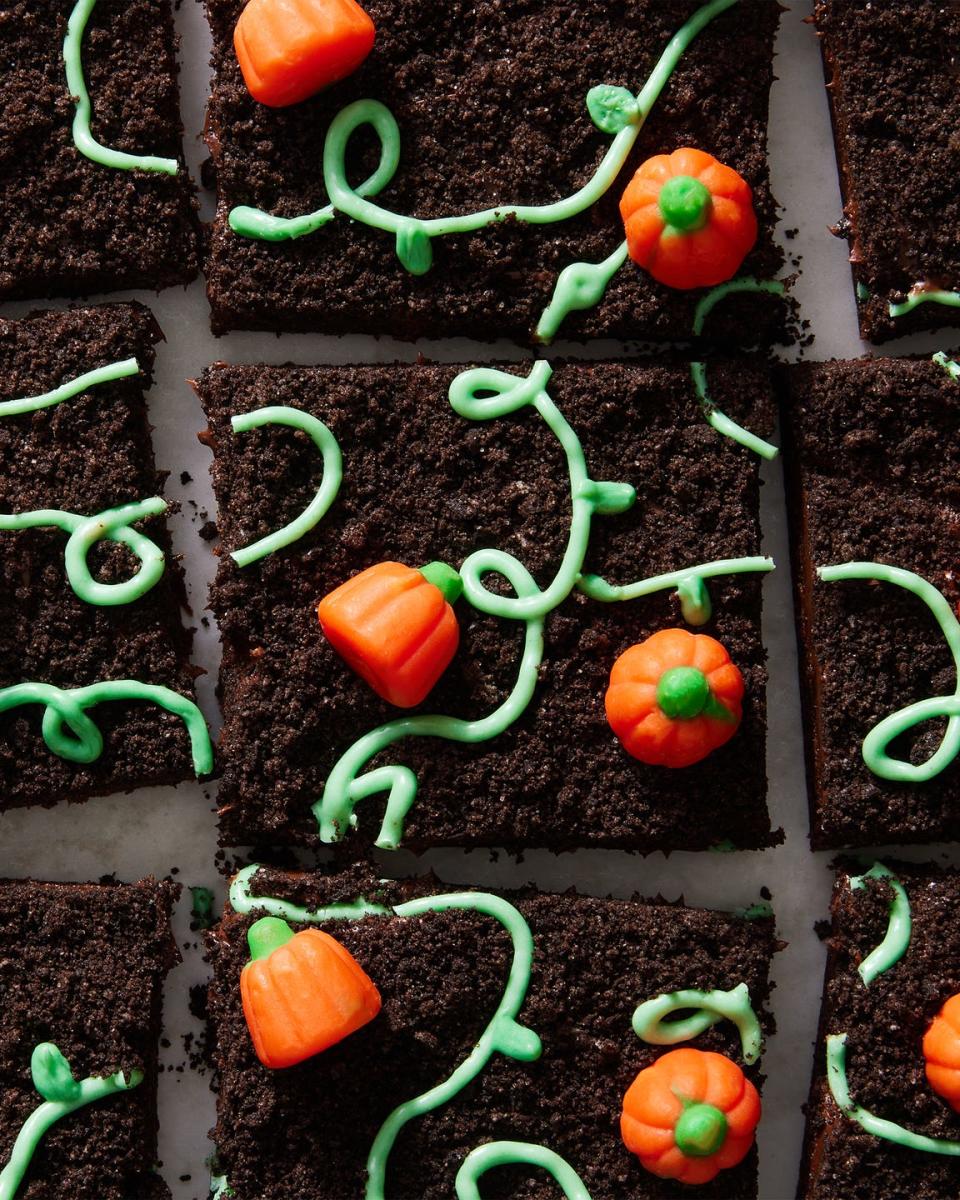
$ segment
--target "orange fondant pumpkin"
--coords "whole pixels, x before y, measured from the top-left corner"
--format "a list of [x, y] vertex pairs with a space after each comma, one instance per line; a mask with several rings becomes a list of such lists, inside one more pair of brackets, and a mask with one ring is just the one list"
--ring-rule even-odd
[[711, 637], [677, 628], [660, 631], [623, 653], [613, 667], [605, 700], [607, 720], [628, 753], [646, 764], [680, 768], [699, 762], [733, 736], [741, 720], [744, 685], [741, 673], [731, 661], [724, 647]]
[[923, 1039], [923, 1050], [927, 1080], [934, 1091], [949, 1103], [960, 1114], [960, 993], [949, 998], [931, 1024]]
[[625, 1095], [620, 1127], [624, 1142], [651, 1174], [689, 1184], [709, 1183], [721, 1170], [736, 1166], [749, 1152], [762, 1111], [758, 1092], [735, 1063], [721, 1054], [686, 1047], [664, 1054], [651, 1066], [641, 1071]]

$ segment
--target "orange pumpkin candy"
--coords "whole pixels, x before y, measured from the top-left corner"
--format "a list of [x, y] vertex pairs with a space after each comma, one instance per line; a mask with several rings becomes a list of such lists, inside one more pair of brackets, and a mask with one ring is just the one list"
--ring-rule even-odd
[[670, 287], [682, 290], [715, 286], [732, 278], [757, 240], [758, 228], [750, 187], [737, 172], [700, 150], [685, 147], [667, 155], [657, 155], [643, 163], [624, 192], [620, 205], [630, 257], [658, 281]]
[[949, 998], [931, 1024], [923, 1039], [923, 1050], [927, 1080], [935, 1092], [947, 1101], [960, 1114], [960, 993]]
[[456, 571], [442, 563], [432, 563], [419, 571], [395, 562], [384, 562], [364, 570], [326, 596], [317, 607], [322, 630], [340, 655], [382, 698], [400, 707], [414, 707], [426, 697], [455, 655], [459, 641], [459, 625], [452, 606], [462, 591], [462, 582]]
[[660, 1178], [674, 1179], [685, 1184], [703, 1184], [712, 1180], [722, 1170], [736, 1166], [749, 1152], [762, 1111], [758, 1092], [736, 1064], [721, 1054], [686, 1047], [666, 1053], [652, 1065], [639, 1073], [624, 1098], [620, 1129], [626, 1147], [638, 1156], [644, 1168]]
[[290, 1067], [334, 1045], [372, 1020], [381, 1009], [381, 994], [348, 950], [331, 936], [317, 929], [305, 929], [296, 934], [284, 920], [267, 916], [252, 924], [247, 935], [253, 959], [241, 971], [240, 986], [244, 1013], [258, 1058], [269, 1069]]
[[622, 654], [613, 667], [605, 700], [607, 720], [628, 753], [646, 764], [680, 768], [697, 763], [730, 739], [738, 729], [742, 714], [744, 679], [722, 645], [711, 637], [677, 628], [659, 631]]

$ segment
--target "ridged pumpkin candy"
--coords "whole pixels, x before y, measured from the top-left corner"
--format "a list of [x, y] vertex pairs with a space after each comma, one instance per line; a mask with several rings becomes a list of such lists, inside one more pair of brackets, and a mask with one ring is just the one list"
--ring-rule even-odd
[[927, 1080], [935, 1092], [947, 1101], [960, 1114], [960, 993], [949, 998], [931, 1024], [923, 1039], [923, 1050]]

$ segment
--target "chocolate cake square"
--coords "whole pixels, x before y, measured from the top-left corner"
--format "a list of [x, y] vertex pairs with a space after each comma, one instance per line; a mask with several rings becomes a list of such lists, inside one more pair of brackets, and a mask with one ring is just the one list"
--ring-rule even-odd
[[[481, 1194], [492, 1199], [554, 1197], [558, 1164], [578, 1174], [583, 1194], [598, 1200], [681, 1196], [688, 1186], [655, 1176], [626, 1147], [619, 1129], [624, 1095], [639, 1073], [672, 1052], [724, 1054], [758, 1088], [759, 1033], [770, 1033], [768, 969], [777, 945], [771, 916], [753, 919], [671, 905], [534, 892], [493, 895], [449, 887], [432, 878], [395, 882], [378, 880], [371, 868], [359, 867], [335, 875], [289, 874], [270, 868], [248, 868], [235, 880], [226, 914], [210, 939], [214, 972], [209, 998], [218, 1073], [217, 1170], [237, 1200], [308, 1200], [332, 1196], [389, 1195], [435, 1200], [452, 1196], [457, 1174], [485, 1171], [500, 1142], [548, 1151], [549, 1165], [532, 1166], [514, 1157], [482, 1175]], [[265, 914], [288, 922], [288, 932], [320, 929], [346, 949], [381, 994], [381, 1011], [340, 1042], [290, 1068], [267, 1068], [256, 1053], [241, 1003], [240, 975], [250, 958], [247, 932]], [[734, 1022], [698, 1013], [701, 1032], [683, 1045], [676, 1027], [665, 1026], [669, 1044], [655, 1043], [649, 1006], [631, 1028], [638, 1006], [656, 998], [655, 1016], [702, 1003], [682, 989], [732, 994], [744, 1040]], [[728, 1200], [757, 1196], [757, 1149], [744, 1147], [742, 1161], [696, 1187], [696, 1194]], [[265, 965], [274, 986], [252, 1012], [283, 1027], [284, 966]], [[489, 1026], [497, 1013], [501, 1050], [491, 1050]], [[294, 939], [284, 949], [309, 970]], [[338, 906], [341, 919], [323, 920], [327, 906]], [[437, 1088], [421, 1112], [415, 1098]], [[379, 907], [364, 917], [357, 899]]]
[[195, 194], [182, 155], [175, 38], [172, 0], [103, 0], [84, 6], [74, 0], [13, 0], [0, 10], [0, 38], [5, 54], [0, 90], [3, 135], [0, 147], [0, 299], [70, 296], [137, 288], [157, 289], [192, 280], [198, 271], [198, 223]]
[[846, 1200], [853, 1196], [915, 1196], [919, 1200], [937, 1200], [957, 1193], [960, 1116], [927, 1075], [925, 1067], [942, 1061], [942, 1052], [925, 1036], [946, 1003], [960, 991], [960, 875], [933, 867], [893, 863], [870, 868], [846, 866], [838, 875], [832, 903], [832, 929], [798, 1197], [802, 1200]]
[[815, 10], [832, 110], [845, 216], [837, 231], [849, 239], [862, 337], [877, 343], [918, 330], [960, 325], [960, 141], [955, 134], [960, 122], [960, 93], [955, 48], [960, 38], [960, 8], [940, 0], [916, 0], [903, 4], [872, 3], [868, 0], [819, 0]]
[[[384, 334], [405, 338], [462, 336], [530, 341], [552, 297], [559, 274], [576, 263], [607, 264], [613, 276], [596, 306], [570, 313], [562, 336], [688, 340], [702, 289], [686, 292], [663, 286], [629, 260], [618, 269], [611, 259], [625, 238], [618, 203], [631, 176], [646, 158], [687, 146], [706, 151], [739, 172], [752, 189], [760, 237], [742, 267], [743, 274], [772, 279], [784, 261], [772, 238], [776, 216], [766, 157], [768, 99], [780, 6], [767, 0], [724, 0], [704, 7], [696, 0], [584, 0], [575, 6], [548, 0], [454, 0], [432, 8], [427, 22], [417, 0], [370, 0], [365, 5], [377, 28], [374, 50], [354, 74], [298, 105], [273, 109], [252, 99], [241, 74], [232, 40], [243, 0], [206, 0], [215, 49], [207, 137], [216, 173], [218, 201], [207, 274], [214, 332], [240, 328]], [[366, 101], [381, 129], [398, 128], [401, 141], [397, 170], [370, 199], [393, 214], [422, 221], [559, 202], [592, 182], [622, 121], [638, 133], [622, 169], [612, 166], [603, 194], [560, 223], [543, 224], [538, 214], [433, 237], [433, 230], [389, 218], [387, 231], [327, 210], [305, 232], [282, 221], [327, 209], [324, 156], [352, 115], [337, 116], [356, 101]], [[786, 308], [769, 296], [739, 295], [726, 300], [707, 321], [705, 333], [746, 346], [783, 337]], [[639, 129], [634, 101], [673, 37], [704, 10], [705, 25], [682, 54], [662, 91]], [[358, 128], [332, 170], [354, 188], [379, 169], [380, 145], [368, 126]], [[596, 126], [586, 103], [590, 90], [607, 85], [604, 102], [590, 101], [604, 128]]]
[[[615, 588], [691, 567], [760, 554], [758, 457], [711, 429], [697, 400], [687, 365], [542, 361], [469, 375], [462, 367], [427, 364], [325, 368], [214, 365], [197, 384], [208, 420], [222, 545], [212, 600], [224, 647], [220, 689], [224, 721], [219, 799], [224, 844], [317, 844], [318, 832], [327, 841], [376, 839], [379, 845], [605, 846], [641, 850], [766, 846], [780, 838], [771, 831], [765, 800], [765, 655], [761, 642], [761, 568], [720, 567], [711, 582], [713, 615], [693, 614], [721, 642], [746, 680], [742, 725], [728, 742], [704, 760], [686, 768], [647, 765], [630, 756], [615, 737], [603, 710], [613, 662], [657, 631], [685, 624], [676, 590], [654, 582], [649, 595], [614, 603]], [[481, 573], [473, 599], [454, 606], [460, 629], [460, 648], [432, 692], [414, 709], [386, 702], [335, 650], [318, 623], [317, 603], [356, 574], [383, 562], [409, 567], [440, 561], [459, 570], [478, 551], [505, 551], [512, 580]], [[243, 565], [231, 557], [287, 527], [315, 502], [328, 458], [305, 433], [282, 425], [291, 409], [322, 422], [342, 452], [343, 484], [324, 516], [291, 544]], [[769, 368], [750, 360], [711, 365], [713, 401], [759, 436], [773, 427]], [[606, 513], [595, 512], [585, 546], [582, 497], [593, 492], [589, 480], [572, 481], [559, 437], [580, 439], [589, 478], [628, 484], [609, 488]], [[408, 736], [393, 725], [380, 754], [366, 735], [397, 718], [445, 714], [460, 720]], [[541, 661], [537, 631], [508, 600], [517, 580], [546, 611]], [[565, 427], [555, 432], [526, 401], [543, 389]], [[372, 770], [393, 767], [356, 807], [356, 829], [345, 811]], [[609, 584], [607, 600], [592, 598], [576, 585], [580, 567]], [[500, 417], [463, 391], [499, 389]], [[416, 797], [399, 815], [397, 798], [412, 781]], [[596, 581], [583, 583], [594, 598], [605, 590]], [[579, 498], [572, 535], [571, 488]]]
[[[155, 466], [144, 399], [160, 331], [149, 312], [141, 305], [124, 304], [32, 315], [20, 321], [0, 321], [0, 735], [0, 809], [70, 800], [148, 785], [173, 784], [210, 767], [211, 747], [203, 719], [193, 700], [194, 670], [189, 663], [190, 637], [179, 617], [186, 600], [180, 570], [173, 556], [161, 500], [165, 476]], [[118, 525], [111, 513], [128, 505], [135, 506]]]
[[[957, 667], [949, 645], [960, 595], [956, 572], [957, 538], [960, 527], [960, 388], [945, 357], [941, 361], [886, 359], [799, 365], [784, 369], [784, 447], [794, 563], [813, 846], [821, 848], [948, 840], [960, 838], [960, 770], [944, 725], [957, 685]], [[821, 576], [819, 571], [852, 563], [867, 565]], [[931, 699], [927, 711], [913, 706]]]
[[[169, 1198], [170, 1191], [155, 1172], [157, 1157], [157, 1078], [163, 979], [180, 958], [168, 921], [178, 888], [148, 879], [135, 884], [87, 884], [2, 880], [0, 884], [0, 995], [3, 1001], [4, 1028], [0, 1043], [0, 1176], [9, 1194], [40, 1200], [120, 1200]], [[36, 1118], [45, 1125], [52, 1104], [63, 1105], [38, 1140], [30, 1137], [24, 1123], [46, 1103], [47, 1109]]]

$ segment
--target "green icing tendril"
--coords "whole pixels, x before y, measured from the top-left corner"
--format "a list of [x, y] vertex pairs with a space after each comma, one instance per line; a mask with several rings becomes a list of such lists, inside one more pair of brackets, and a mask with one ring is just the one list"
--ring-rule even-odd
[[[862, 749], [863, 759], [869, 770], [878, 777], [899, 782], [925, 782], [936, 776], [952, 763], [960, 750], [960, 622], [949, 603], [937, 588], [917, 574], [900, 568], [873, 562], [851, 562], [844, 564], [818, 568], [818, 576], [825, 582], [848, 580], [874, 580], [892, 584], [910, 592], [926, 604], [940, 627], [953, 657], [957, 679], [955, 695], [931, 698], [908, 705], [882, 720], [865, 737]], [[916, 764], [887, 755], [887, 747], [894, 739], [925, 720], [948, 717], [946, 729], [936, 752], [922, 764]]]
[[82, 44], [88, 22], [97, 0], [77, 0], [69, 19], [63, 47], [63, 54], [68, 88], [77, 105], [72, 126], [73, 142], [81, 154], [100, 165], [116, 170], [131, 170], [176, 175], [179, 168], [177, 160], [169, 158], [131, 154], [105, 147], [95, 139], [91, 131], [92, 104], [85, 80], [82, 62]]
[[905, 888], [889, 869], [879, 862], [863, 875], [848, 878], [851, 890], [860, 890], [866, 888], [866, 880], [883, 880], [892, 888], [893, 896], [890, 906], [887, 932], [882, 941], [859, 965], [858, 971], [865, 986], [869, 986], [877, 977], [891, 968], [905, 955], [909, 947], [912, 930], [911, 908]]
[[213, 750], [206, 724], [198, 707], [186, 697], [164, 686], [147, 684], [134, 680], [107, 680], [84, 687], [62, 689], [49, 683], [27, 682], [0, 689], [0, 713], [25, 705], [43, 705], [42, 734], [45, 743], [52, 753], [73, 763], [88, 764], [99, 758], [103, 750], [102, 734], [84, 710], [101, 703], [128, 700], [142, 700], [155, 704], [182, 718], [189, 734], [193, 766], [197, 776], [209, 774], [213, 767]]
[[[126, 605], [142, 597], [158, 583], [165, 570], [164, 552], [152, 541], [132, 528], [133, 523], [166, 512], [167, 505], [162, 498], [154, 497], [86, 517], [60, 510], [40, 510], [14, 515], [0, 515], [0, 532], [49, 527], [59, 528], [70, 535], [65, 550], [65, 567], [68, 580], [75, 594], [86, 603], [99, 606]], [[105, 538], [126, 546], [140, 561], [140, 569], [131, 579], [118, 583], [107, 584], [93, 579], [87, 563], [87, 556], [96, 543]]]
[[514, 1141], [496, 1141], [477, 1147], [468, 1154], [456, 1176], [455, 1185], [458, 1200], [481, 1200], [479, 1178], [492, 1169], [506, 1165], [523, 1164], [543, 1169], [551, 1175], [567, 1200], [591, 1200], [590, 1194], [577, 1172], [557, 1153], [543, 1146], [531, 1143]]
[[322, 455], [323, 475], [321, 484], [316, 495], [301, 515], [282, 528], [246, 547], [231, 553], [231, 557], [242, 568], [292, 544], [312, 529], [324, 516], [337, 497], [342, 481], [342, 454], [336, 438], [324, 423], [310, 414], [289, 406], [269, 406], [232, 417], [231, 424], [235, 434], [270, 425], [281, 425], [299, 430], [308, 435]]
[[628, 246], [625, 240], [608, 258], [599, 263], [576, 262], [566, 267], [558, 276], [552, 299], [538, 322], [534, 336], [536, 341], [547, 345], [553, 341], [566, 317], [572, 312], [590, 309], [600, 303], [613, 277], [628, 260]]
[[927, 303], [934, 303], [948, 307], [960, 308], [960, 292], [950, 291], [922, 286], [912, 289], [903, 303], [889, 303], [889, 315], [894, 318], [900, 317], [908, 314], [921, 305]]
[[[694, 1038], [721, 1021], [728, 1020], [735, 1024], [740, 1035], [744, 1061], [751, 1065], [759, 1059], [762, 1043], [760, 1024], [751, 1004], [748, 986], [742, 982], [730, 991], [714, 990], [706, 992], [691, 988], [662, 994], [639, 1005], [633, 1014], [632, 1027], [637, 1036], [646, 1043], [654, 1045], [675, 1045]], [[682, 1019], [666, 1020], [672, 1012], [695, 1008], [694, 1013]]]
[[915, 1133], [897, 1123], [877, 1116], [852, 1100], [846, 1073], [846, 1050], [848, 1034], [842, 1033], [830, 1035], [826, 1038], [827, 1078], [834, 1101], [847, 1118], [859, 1124], [867, 1133], [909, 1149], [946, 1156], [960, 1156], [960, 1140], [939, 1139]]
[[120, 1092], [132, 1090], [143, 1081], [144, 1075], [140, 1070], [132, 1071], [128, 1080], [121, 1071], [106, 1077], [91, 1076], [81, 1081], [74, 1080], [68, 1061], [53, 1043], [42, 1043], [34, 1049], [31, 1059], [31, 1072], [34, 1086], [44, 1100], [27, 1118], [18, 1132], [9, 1159], [0, 1174], [0, 1200], [13, 1200], [44, 1136], [55, 1123], [78, 1109]]
[[938, 352], [933, 357], [932, 361], [941, 367], [955, 382], [960, 382], [960, 362], [949, 359], [947, 355], [943, 352]]
[[0, 402], [0, 418], [29, 413], [57, 405], [98, 385], [137, 375], [141, 371], [137, 358], [129, 358], [94, 369], [79, 376], [50, 391], [36, 396], [16, 399]]
[[363, 900], [311, 910], [274, 898], [252, 896], [249, 885], [259, 866], [255, 864], [240, 872], [230, 886], [230, 902], [235, 911], [245, 915], [259, 909], [288, 921], [313, 924], [336, 920], [391, 915], [403, 918], [454, 910], [472, 911], [495, 919], [511, 937], [513, 954], [507, 982], [499, 1005], [467, 1058], [442, 1083], [393, 1109], [379, 1129], [368, 1155], [365, 1200], [384, 1200], [388, 1159], [399, 1134], [407, 1123], [446, 1104], [481, 1073], [496, 1052], [518, 1061], [530, 1062], [539, 1058], [543, 1047], [537, 1034], [517, 1021], [529, 985], [534, 951], [533, 934], [521, 913], [503, 898], [487, 893], [454, 893], [416, 898], [390, 908]]
[[[325, 226], [339, 212], [372, 228], [394, 234], [397, 257], [411, 274], [422, 275], [430, 270], [433, 260], [431, 238], [472, 232], [511, 218], [523, 223], [538, 225], [568, 221], [596, 203], [611, 188], [626, 162], [645, 121], [687, 48], [715, 17], [733, 6], [738, 0], [713, 0], [700, 8], [670, 40], [640, 93], [635, 98], [626, 89], [603, 85], [592, 89], [586, 100], [589, 113], [599, 129], [615, 136], [593, 175], [584, 186], [560, 201], [542, 205], [505, 204], [466, 214], [426, 219], [398, 214], [371, 201], [391, 182], [401, 158], [401, 134], [394, 116], [382, 103], [371, 99], [358, 100], [340, 111], [329, 126], [323, 149], [324, 182], [331, 203], [315, 212], [292, 218], [279, 218], [245, 205], [232, 209], [228, 220], [235, 234], [273, 242], [305, 236]], [[347, 179], [346, 154], [350, 137], [363, 126], [371, 127], [380, 145], [380, 160], [374, 173], [356, 189]]]

